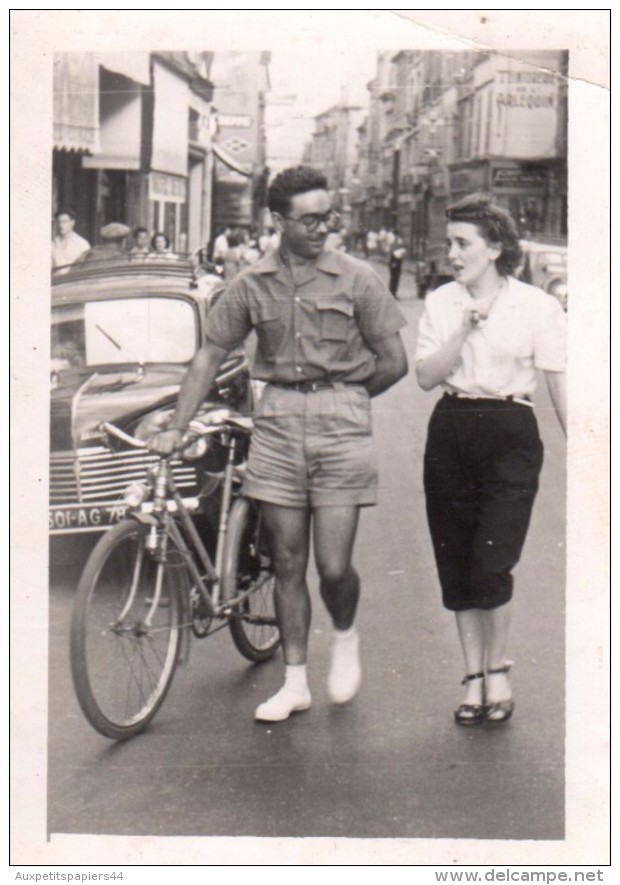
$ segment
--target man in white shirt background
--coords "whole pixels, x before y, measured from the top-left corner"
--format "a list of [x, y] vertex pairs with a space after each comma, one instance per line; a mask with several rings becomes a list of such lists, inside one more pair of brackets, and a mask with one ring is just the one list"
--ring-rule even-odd
[[90, 249], [89, 242], [75, 232], [76, 214], [72, 208], [60, 208], [55, 215], [56, 235], [52, 241], [52, 267], [58, 267], [72, 264], [82, 255]]

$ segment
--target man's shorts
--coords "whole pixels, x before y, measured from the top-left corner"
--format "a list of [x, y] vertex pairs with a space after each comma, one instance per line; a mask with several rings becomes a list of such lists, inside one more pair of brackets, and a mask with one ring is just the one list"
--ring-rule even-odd
[[372, 435], [370, 397], [363, 385], [346, 385], [305, 393], [268, 384], [258, 405], [254, 418], [254, 428], [243, 489], [245, 494], [259, 500], [290, 507], [365, 506], [375, 504], [378, 475], [376, 451]]

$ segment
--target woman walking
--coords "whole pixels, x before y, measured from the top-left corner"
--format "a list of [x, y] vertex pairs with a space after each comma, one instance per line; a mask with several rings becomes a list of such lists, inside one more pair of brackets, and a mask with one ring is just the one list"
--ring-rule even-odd
[[557, 417], [566, 433], [565, 342], [565, 315], [555, 298], [512, 277], [521, 257], [516, 225], [509, 213], [483, 194], [473, 194], [447, 209], [447, 246], [455, 279], [428, 295], [420, 324], [416, 361], [417, 381], [425, 391], [440, 385], [444, 391], [429, 422], [424, 468], [427, 515], [445, 608], [454, 611], [465, 664], [465, 696], [454, 714], [457, 725], [472, 726], [483, 722], [504, 723], [512, 716], [514, 705], [509, 676], [510, 663], [506, 659], [513, 588], [512, 570], [521, 556], [542, 464], [543, 450], [531, 399], [536, 387], [536, 370], [543, 369]]

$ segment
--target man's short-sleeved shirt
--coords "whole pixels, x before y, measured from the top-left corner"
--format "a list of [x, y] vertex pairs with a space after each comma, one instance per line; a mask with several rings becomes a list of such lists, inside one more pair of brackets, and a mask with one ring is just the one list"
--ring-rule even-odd
[[[462, 348], [460, 359], [442, 386], [448, 391], [481, 396], [529, 396], [536, 390], [536, 370], [564, 371], [566, 366], [566, 317], [557, 299], [542, 290], [509, 277], [507, 286], [494, 303], [488, 318], [480, 327], [469, 334]], [[434, 353], [456, 333], [462, 324], [464, 309], [475, 307], [475, 302], [465, 287], [457, 282], [450, 282], [427, 295], [424, 313], [420, 321], [416, 355], [417, 362]]]
[[319, 380], [362, 382], [371, 377], [375, 369], [374, 344], [398, 331], [406, 322], [390, 293], [371, 267], [359, 260], [340, 252], [322, 252], [314, 262], [296, 269], [296, 281], [277, 250], [270, 253], [236, 278], [209, 314], [206, 329], [206, 338], [227, 351], [238, 346], [254, 328], [258, 339], [254, 375], [260, 380], [284, 383]]
[[52, 267], [58, 267], [68, 265], [73, 263], [90, 249], [90, 245], [88, 241], [73, 231], [71, 231], [64, 239], [57, 235], [52, 241]]

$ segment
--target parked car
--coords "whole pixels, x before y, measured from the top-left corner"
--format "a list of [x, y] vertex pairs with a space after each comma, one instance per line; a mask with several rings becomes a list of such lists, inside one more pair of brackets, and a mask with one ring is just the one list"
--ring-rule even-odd
[[[197, 277], [188, 259], [136, 261], [123, 258], [72, 265], [54, 272], [52, 280], [50, 486], [49, 526], [51, 535], [101, 531], [118, 521], [126, 512], [122, 494], [129, 484], [141, 481], [154, 457], [146, 451], [113, 446], [99, 427], [102, 421], [110, 421], [138, 438], [147, 440], [155, 431], [166, 427], [173, 413], [182, 377], [203, 336], [207, 312], [225, 289], [220, 277], [207, 273]], [[207, 400], [214, 406], [228, 405], [246, 415], [251, 410], [252, 400], [248, 360], [242, 348], [228, 354]], [[196, 496], [201, 479], [191, 461], [173, 461], [175, 480], [184, 497]]]
[[524, 254], [522, 265], [518, 274], [523, 281], [529, 283], [542, 289], [558, 299], [562, 307], [566, 312], [568, 304], [567, 265], [567, 247], [562, 244], [554, 244], [529, 240], [521, 240], [520, 244]]

